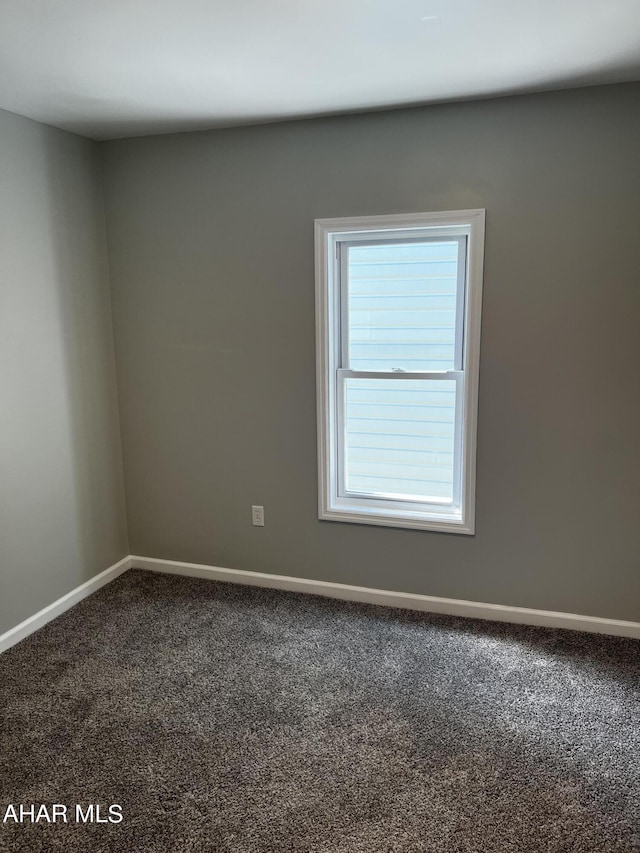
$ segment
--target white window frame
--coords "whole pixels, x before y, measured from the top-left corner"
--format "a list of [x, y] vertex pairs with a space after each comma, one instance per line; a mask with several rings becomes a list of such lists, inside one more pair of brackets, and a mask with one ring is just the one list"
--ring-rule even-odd
[[[475, 491], [478, 393], [485, 213], [483, 209], [410, 214], [324, 219], [315, 220], [317, 395], [319, 494], [319, 519], [467, 534], [475, 533]], [[455, 370], [426, 372], [356, 371], [343, 368], [343, 356], [347, 342], [342, 318], [345, 287], [341, 287], [342, 245], [394, 239], [400, 241], [437, 239], [452, 238], [466, 244], [466, 265], [459, 264], [458, 313], [456, 336]], [[408, 501], [344, 495], [342, 457], [344, 442], [338, 439], [343, 428], [342, 391], [345, 377], [361, 378], [451, 380], [457, 383], [455, 427], [454, 499], [452, 503]]]

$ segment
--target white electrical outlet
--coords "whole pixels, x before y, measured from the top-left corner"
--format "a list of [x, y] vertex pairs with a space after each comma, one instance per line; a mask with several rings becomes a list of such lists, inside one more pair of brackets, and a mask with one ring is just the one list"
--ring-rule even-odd
[[252, 506], [252, 522], [253, 526], [264, 526], [264, 506]]

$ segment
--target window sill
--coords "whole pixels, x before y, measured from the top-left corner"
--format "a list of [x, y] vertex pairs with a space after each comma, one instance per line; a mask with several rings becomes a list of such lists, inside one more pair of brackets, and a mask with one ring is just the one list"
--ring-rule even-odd
[[419, 513], [379, 511], [373, 511], [368, 508], [358, 509], [351, 506], [349, 509], [341, 508], [321, 508], [319, 515], [319, 520], [332, 521], [398, 528], [423, 530], [471, 535], [475, 533], [474, 525], [466, 522], [458, 515], [446, 515], [442, 513]]

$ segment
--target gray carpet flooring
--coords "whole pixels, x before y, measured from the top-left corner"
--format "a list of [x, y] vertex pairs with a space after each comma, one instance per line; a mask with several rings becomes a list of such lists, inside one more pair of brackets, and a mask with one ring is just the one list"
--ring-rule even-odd
[[640, 643], [626, 640], [425, 615], [286, 593], [131, 571], [0, 657], [0, 805], [40, 803], [122, 805], [124, 820], [117, 824], [0, 824], [1, 851], [164, 853], [303, 851], [310, 853], [539, 853], [619, 853], [640, 849]]

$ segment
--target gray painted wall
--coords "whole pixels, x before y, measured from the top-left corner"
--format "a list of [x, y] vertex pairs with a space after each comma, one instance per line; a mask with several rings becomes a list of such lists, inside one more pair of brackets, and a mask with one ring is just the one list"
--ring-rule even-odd
[[95, 143], [0, 110], [0, 634], [128, 554], [125, 513], [103, 207]]
[[[638, 620], [640, 616], [640, 238], [640, 87], [636, 84], [356, 116], [113, 142], [103, 146], [114, 311], [131, 548], [137, 554], [467, 599]], [[317, 521], [314, 350], [313, 219], [320, 217], [486, 207], [487, 230], [478, 448], [477, 535], [470, 537]], [[251, 528], [250, 504], [265, 504], [266, 527]]]

